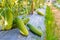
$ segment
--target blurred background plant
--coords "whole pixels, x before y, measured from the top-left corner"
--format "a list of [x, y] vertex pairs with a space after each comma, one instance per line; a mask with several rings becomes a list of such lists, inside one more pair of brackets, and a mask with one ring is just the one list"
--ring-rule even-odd
[[56, 0], [57, 3], [60, 4], [60, 0]]

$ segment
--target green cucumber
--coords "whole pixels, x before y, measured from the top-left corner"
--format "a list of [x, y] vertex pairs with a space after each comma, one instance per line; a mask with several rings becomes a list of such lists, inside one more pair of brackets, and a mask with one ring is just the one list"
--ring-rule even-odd
[[[26, 18], [22, 19], [25, 25], [29, 22], [30, 19], [29, 18]], [[13, 25], [12, 29], [17, 28], [17, 26], [15, 22], [16, 21], [13, 21]]]
[[27, 24], [27, 25], [33, 33], [34, 33], [40, 36], [43, 34], [42, 31], [35, 27], [30, 24]]
[[7, 24], [5, 28], [5, 30], [8, 30], [12, 28], [13, 18], [12, 12], [11, 14], [10, 12], [6, 18]]
[[16, 19], [14, 20], [18, 28], [22, 35], [23, 35], [27, 36], [29, 33], [25, 25], [24, 24], [23, 20], [17, 17], [18, 18], [14, 18]]
[[41, 16], [45, 16], [44, 15], [42, 12], [38, 11], [37, 10], [37, 14]]
[[[13, 15], [10, 9], [8, 8], [6, 8], [4, 12], [5, 15], [3, 15], [4, 16], [5, 23], [7, 25], [3, 26], [2, 30], [10, 30], [12, 28], [12, 23], [13, 23]], [[6, 23], [7, 23], [7, 24]]]
[[28, 18], [24, 18], [23, 21], [25, 25], [29, 22], [30, 19]]

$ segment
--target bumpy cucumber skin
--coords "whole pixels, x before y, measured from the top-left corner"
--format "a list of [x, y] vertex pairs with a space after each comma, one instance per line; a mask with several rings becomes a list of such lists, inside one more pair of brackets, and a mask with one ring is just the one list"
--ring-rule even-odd
[[27, 25], [33, 33], [34, 33], [40, 36], [43, 34], [42, 31], [41, 31], [35, 27], [30, 24], [27, 24]]
[[41, 16], [44, 16], [44, 14], [38, 11], [37, 10], [37, 14]]
[[29, 33], [25, 25], [24, 24], [23, 20], [17, 17], [18, 18], [14, 18], [16, 19], [14, 20], [18, 28], [22, 35], [27, 36]]
[[29, 22], [30, 19], [28, 18], [24, 18], [23, 21], [25, 25]]

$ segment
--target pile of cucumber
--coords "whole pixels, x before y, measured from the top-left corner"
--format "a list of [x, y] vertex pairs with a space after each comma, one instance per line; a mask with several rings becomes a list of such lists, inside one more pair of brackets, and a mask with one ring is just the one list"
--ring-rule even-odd
[[27, 28], [25, 27], [28, 27], [33, 33], [38, 35], [41, 36], [42, 36], [43, 32], [42, 34], [42, 31], [30, 24], [28, 24], [28, 23], [30, 19], [28, 18], [19, 18], [17, 15], [14, 19], [12, 12], [10, 8], [5, 8], [4, 12], [2, 12], [2, 16], [4, 17], [4, 27], [3, 25], [1, 30], [11, 30], [13, 28], [18, 28], [21, 34], [25, 36], [28, 36], [29, 34], [29, 32]]
[[[17, 17], [16, 18], [13, 18], [13, 16], [12, 15], [10, 15], [11, 17], [8, 16], [8, 17], [6, 17], [5, 21], [7, 21], [7, 25], [5, 25], [5, 27], [2, 30], [11, 30], [12, 28], [18, 28], [21, 34], [25, 36], [28, 36], [29, 35], [29, 31], [28, 31], [27, 27], [29, 28], [29, 30], [31, 30], [34, 34], [37, 34], [38, 36], [42, 36], [43, 33], [42, 33], [43, 32], [34, 26], [30, 24], [27, 23], [29, 22], [30, 19], [29, 18], [24, 18], [24, 19]], [[10, 17], [11, 19], [9, 19]], [[12, 18], [11, 17], [12, 17]], [[8, 19], [8, 20], [7, 20]]]

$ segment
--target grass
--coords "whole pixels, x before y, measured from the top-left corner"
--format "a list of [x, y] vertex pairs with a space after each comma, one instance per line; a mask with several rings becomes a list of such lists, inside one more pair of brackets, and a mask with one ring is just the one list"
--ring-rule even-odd
[[50, 8], [51, 7], [47, 6], [46, 11], [45, 21], [46, 29], [46, 40], [57, 40], [55, 33], [55, 21], [53, 13]]

